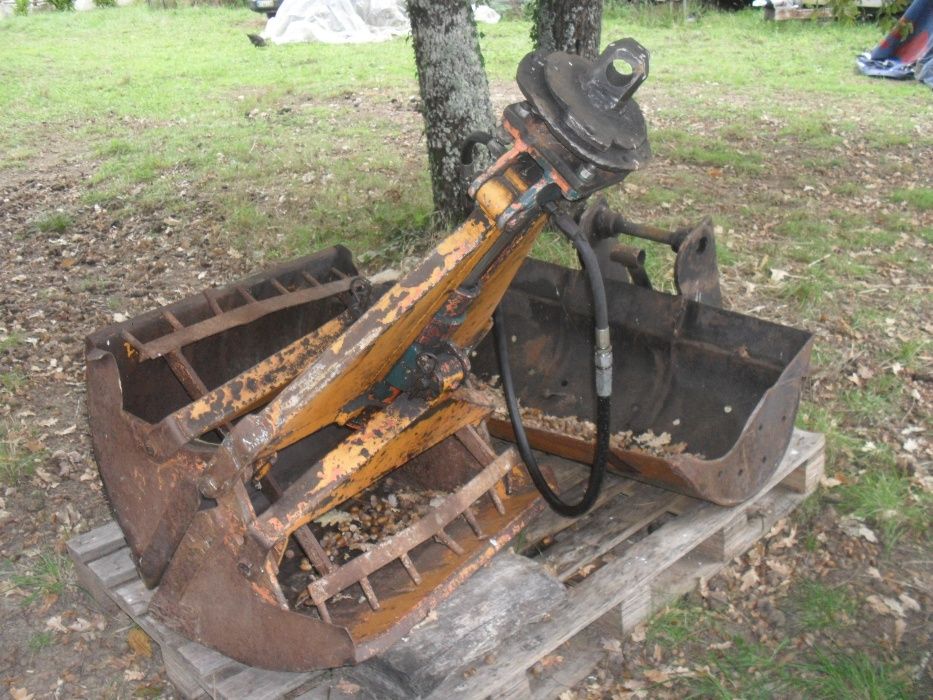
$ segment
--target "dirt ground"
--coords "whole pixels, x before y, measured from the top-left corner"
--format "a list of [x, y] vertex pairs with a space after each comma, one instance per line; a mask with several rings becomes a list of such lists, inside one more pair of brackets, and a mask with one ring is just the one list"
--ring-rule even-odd
[[[174, 697], [155, 646], [140, 640], [127, 617], [104, 614], [89, 596], [77, 587], [63, 558], [65, 540], [107, 521], [109, 514], [91, 453], [84, 406], [82, 337], [89, 331], [193, 293], [209, 283], [233, 280], [255, 267], [224, 240], [223, 224], [205, 200], [185, 222], [155, 215], [118, 215], [80, 200], [94, 165], [63, 152], [50, 151], [27, 172], [0, 174], [0, 280], [0, 328], [18, 341], [3, 346], [0, 370], [22, 376], [6, 388], [0, 416], [11, 444], [25, 460], [34, 458], [35, 473], [0, 492], [0, 556], [4, 562], [0, 587], [0, 682], [13, 698]], [[869, 524], [841, 516], [833, 489], [837, 476], [831, 472], [823, 498], [812, 501], [804, 515], [788, 521], [682, 605], [669, 629], [647, 626], [628, 639], [606, 639], [606, 659], [583, 684], [565, 693], [566, 698], [715, 696], [715, 688], [691, 684], [703, 676], [710, 648], [725, 650], [746, 644], [771, 651], [787, 667], [829, 648], [891, 659], [919, 698], [933, 695], [930, 661], [931, 560], [925, 542], [909, 536], [887, 550]], [[845, 590], [852, 607], [841, 606], [839, 624], [811, 626], [794, 588], [802, 578]], [[724, 271], [726, 293], [737, 307], [748, 311], [771, 301], [753, 287], [740, 265]], [[851, 346], [881, 342], [871, 337], [856, 337], [840, 317], [815, 319], [817, 343]], [[854, 358], [851, 367], [823, 367], [812, 380], [809, 397], [815, 403], [841, 389], [849, 373], [861, 371]], [[899, 417], [888, 427], [894, 436], [928, 413], [931, 397], [930, 376], [920, 374], [909, 379], [918, 407], [913, 418]], [[73, 221], [65, 231], [36, 232], [35, 219], [53, 209], [66, 210]], [[794, 322], [794, 307], [776, 305], [768, 318]], [[671, 630], [696, 626], [708, 636], [682, 639]], [[904, 465], [920, 478], [925, 474], [915, 461]], [[662, 205], [645, 205], [640, 213], [646, 216]]]
[[[89, 171], [82, 163], [48, 157], [27, 174], [4, 178], [0, 190], [0, 216], [4, 253], [0, 268], [4, 291], [0, 304], [0, 326], [27, 329], [23, 342], [5, 352], [4, 367], [21, 367], [29, 378], [1, 408], [11, 432], [30, 435], [17, 449], [40, 456], [35, 476], [5, 490], [0, 497], [1, 557], [12, 565], [12, 577], [4, 577], [0, 599], [0, 674], [12, 697], [172, 697], [156, 649], [128, 646], [129, 619], [105, 615], [90, 597], [74, 585], [67, 562], [60, 561], [66, 540], [74, 533], [86, 531], [107, 521], [109, 514], [91, 451], [84, 406], [83, 337], [88, 331], [200, 289], [206, 274], [213, 279], [232, 279], [246, 272], [245, 264], [227, 254], [209, 211], [187, 223], [150, 217], [117, 218], [104, 209], [77, 203]], [[31, 234], [33, 220], [51, 202], [71, 212], [76, 224], [68, 233]]]

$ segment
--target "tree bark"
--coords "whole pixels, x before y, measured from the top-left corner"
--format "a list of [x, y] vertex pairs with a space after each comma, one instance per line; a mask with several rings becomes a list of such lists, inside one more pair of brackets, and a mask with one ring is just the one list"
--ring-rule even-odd
[[550, 52], [555, 51], [563, 51], [580, 55], [594, 60], [599, 53], [602, 13], [602, 0], [537, 0], [532, 31], [532, 39], [536, 48]]
[[465, 218], [471, 206], [467, 194], [467, 183], [461, 181], [459, 149], [464, 137], [475, 131], [492, 131], [494, 125], [488, 85], [471, 8], [468, 0], [407, 0], [426, 129], [426, 137], [435, 210], [442, 223], [447, 225], [459, 223]]

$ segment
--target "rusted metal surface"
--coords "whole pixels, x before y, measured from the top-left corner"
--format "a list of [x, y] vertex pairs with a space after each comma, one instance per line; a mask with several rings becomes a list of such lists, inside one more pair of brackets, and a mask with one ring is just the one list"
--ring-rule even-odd
[[[809, 333], [621, 282], [607, 281], [612, 341], [623, 360], [614, 376], [612, 431], [670, 433], [673, 442], [686, 442], [688, 452], [657, 457], [630, 450], [613, 449], [612, 466], [695, 496], [728, 506], [742, 501], [772, 474], [790, 439], [802, 384], [808, 368], [812, 337]], [[572, 416], [587, 420], [592, 401], [588, 367], [579, 360], [591, 353], [589, 296], [580, 272], [527, 259], [502, 303], [509, 328], [515, 338], [513, 370], [521, 404], [552, 416]], [[529, 437], [534, 448], [586, 463], [592, 458], [592, 444], [578, 438], [529, 428]], [[487, 379], [499, 373], [490, 341], [485, 341], [473, 359], [474, 372]], [[495, 436], [512, 438], [508, 419], [490, 421], [490, 429]]]
[[[224, 310], [242, 307], [242, 299], [233, 286], [211, 291], [210, 300], [203, 294], [99, 331], [87, 338], [88, 414], [95, 452], [110, 503], [137, 559], [142, 578], [150, 585], [157, 583], [184, 534], [187, 524], [202, 502], [195, 485], [215, 451], [217, 436], [210, 432], [234, 416], [224, 412], [190, 437], [179, 439], [166, 456], [159, 441], [148, 438], [164, 415], [200, 404], [191, 400], [193, 392], [222, 385], [247, 368], [252, 360], [276, 353], [276, 343], [298, 342], [292, 339], [341, 315], [346, 306], [338, 300], [318, 301], [312, 308], [297, 306], [201, 341], [181, 352], [191, 383], [177, 379], [168, 357], [143, 361], [137, 345], [175, 330], [178, 325], [215, 317], [222, 322]], [[261, 297], [270, 293], [270, 277], [291, 285], [303, 279], [302, 272], [312, 273], [325, 280], [335, 268], [354, 277], [357, 273], [347, 250], [334, 249], [284, 265], [238, 284]], [[264, 384], [256, 380], [257, 391], [273, 391], [275, 382]], [[301, 362], [300, 353], [294, 353], [293, 364]]]
[[[515, 451], [509, 450], [497, 458], [464, 486], [437, 505], [429, 518], [425, 518], [358, 557], [336, 571], [315, 581], [308, 586], [308, 594], [320, 610], [333, 596], [403, 556], [407, 556], [415, 547], [436, 536], [448, 537], [444, 530], [456, 517], [464, 517], [477, 537], [482, 538], [482, 528], [476, 517], [469, 509], [472, 504], [492, 489], [510, 471], [518, 464]], [[410, 570], [405, 567], [415, 585], [422, 579], [412, 561]]]
[[[695, 301], [714, 306], [722, 306], [714, 228], [710, 218], [705, 219], [697, 225], [672, 231], [649, 225], [632, 222], [619, 213], [611, 210], [603, 197], [598, 197], [580, 216], [580, 226], [596, 250], [602, 273], [608, 279], [632, 282], [643, 287], [652, 288], [644, 267], [644, 252], [615, 242], [616, 236], [623, 234], [667, 245], [676, 253], [674, 272], [675, 285], [679, 294]], [[621, 263], [621, 267], [611, 263]]]
[[719, 278], [714, 229], [711, 219], [707, 218], [690, 230], [677, 246], [674, 273], [674, 278], [678, 293], [691, 300], [714, 306], [722, 306], [722, 299]]

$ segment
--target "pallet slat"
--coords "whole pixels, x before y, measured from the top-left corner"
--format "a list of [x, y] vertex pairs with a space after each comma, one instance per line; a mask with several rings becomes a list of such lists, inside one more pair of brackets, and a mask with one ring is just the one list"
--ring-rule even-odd
[[[516, 674], [516, 669], [528, 669], [539, 658], [550, 653], [585, 627], [623, 601], [626, 591], [637, 590], [650, 583], [655, 576], [689, 553], [707, 537], [734, 518], [734, 509], [703, 503], [626, 549], [625, 555], [610, 562], [587, 578], [570, 592], [567, 604], [556, 610], [547, 621], [532, 621], [499, 643], [500, 662], [466, 678], [454, 673], [432, 692], [431, 698], [466, 697], [485, 697], [489, 689], [505, 686]], [[796, 430], [791, 445], [803, 462], [822, 448], [822, 437]], [[747, 508], [777, 486], [797, 465], [790, 450], [765, 488], [740, 507]]]
[[484, 665], [484, 657], [494, 651], [497, 639], [509, 633], [518, 620], [535, 619], [563, 603], [566, 597], [566, 589], [529, 559], [506, 551], [471, 577], [458, 589], [458, 593], [442, 603], [428, 621], [417, 627], [405, 639], [382, 655], [381, 663], [406, 680], [412, 693], [417, 695], [426, 694], [456, 669], [468, 672], [473, 668]]
[[659, 517], [694, 500], [642, 483], [637, 483], [630, 495], [621, 494], [574, 527], [575, 531], [547, 550], [539, 562], [562, 581], [570, 578], [580, 569]]

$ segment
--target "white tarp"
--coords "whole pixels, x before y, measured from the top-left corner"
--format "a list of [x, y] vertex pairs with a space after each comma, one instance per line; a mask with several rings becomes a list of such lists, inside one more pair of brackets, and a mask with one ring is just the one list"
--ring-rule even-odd
[[[410, 33], [410, 23], [402, 0], [284, 0], [275, 16], [269, 19], [261, 37], [275, 44], [310, 42], [315, 41], [325, 43], [364, 43], [379, 42]], [[482, 5], [473, 8], [477, 21], [489, 23], [499, 22], [499, 15], [489, 7]]]
[[316, 41], [326, 43], [363, 43], [384, 41], [410, 32], [409, 20], [399, 0], [285, 0], [275, 15], [269, 19], [262, 34], [263, 38], [277, 44]]

